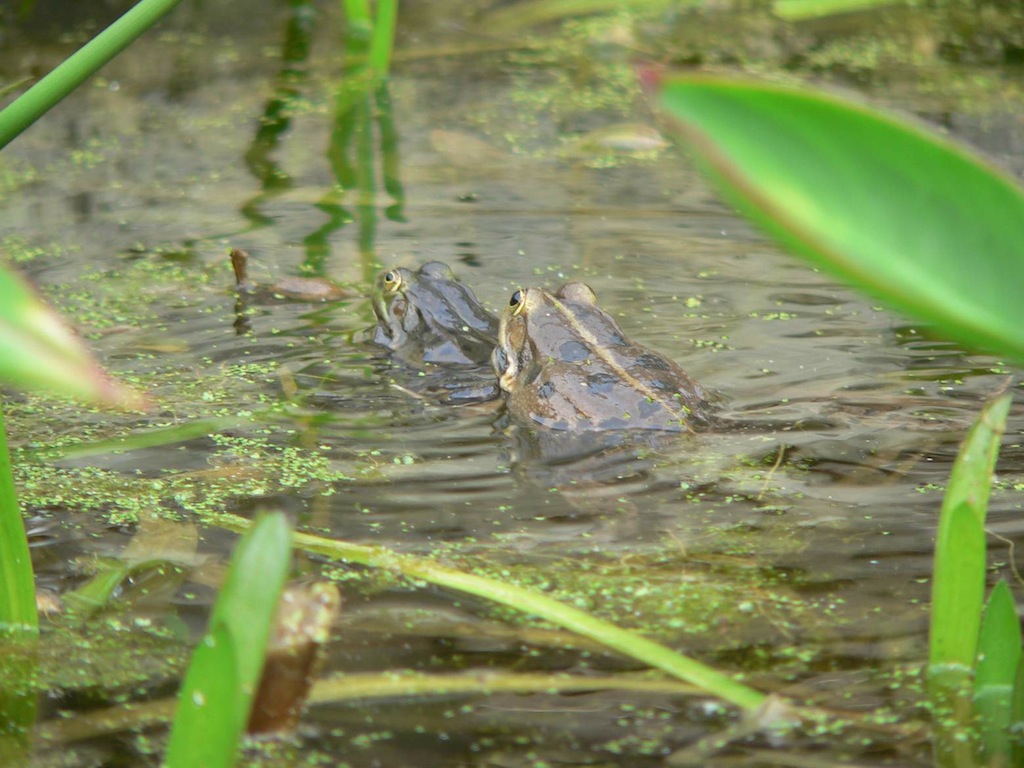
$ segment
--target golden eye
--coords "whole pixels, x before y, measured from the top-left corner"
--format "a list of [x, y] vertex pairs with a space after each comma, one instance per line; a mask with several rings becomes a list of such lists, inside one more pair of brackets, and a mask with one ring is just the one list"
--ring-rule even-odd
[[397, 270], [390, 270], [383, 274], [383, 285], [384, 289], [390, 292], [397, 291], [402, 282], [401, 273]]
[[521, 289], [515, 291], [510, 298], [509, 305], [513, 310], [513, 315], [518, 315], [521, 311], [525, 303], [525, 297], [524, 293]]

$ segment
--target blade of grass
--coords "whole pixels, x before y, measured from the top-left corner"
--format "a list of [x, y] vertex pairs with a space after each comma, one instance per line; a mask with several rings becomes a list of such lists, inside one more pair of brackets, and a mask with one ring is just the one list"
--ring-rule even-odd
[[369, 65], [379, 77], [384, 77], [388, 74], [397, 20], [397, 0], [378, 0], [376, 18], [374, 25], [369, 54]]
[[929, 675], [947, 687], [959, 688], [969, 680], [977, 646], [978, 624], [984, 600], [985, 544], [984, 529], [974, 513], [967, 504], [962, 503], [952, 510], [944, 511], [936, 543], [932, 598]]
[[196, 650], [179, 694], [178, 706], [165, 759], [167, 768], [224, 768], [234, 763], [239, 743], [261, 675], [271, 625], [290, 565], [290, 536], [287, 522], [282, 514], [266, 514], [251, 524], [237, 546], [223, 586], [212, 613], [209, 630]]
[[0, 113], [0, 149], [5, 146], [133, 41], [154, 25], [181, 0], [141, 0], [138, 4], [66, 60]]
[[36, 607], [34, 578], [28, 542], [15, 490], [2, 411], [0, 409], [0, 634], [25, 635], [35, 636], [38, 631], [38, 619]]
[[1024, 765], [1024, 657], [1019, 662], [1016, 672], [1011, 704], [1011, 721], [1010, 728], [1013, 736], [1012, 745], [1012, 765], [1017, 766]]
[[993, 471], [1011, 400], [1010, 395], [1004, 394], [989, 401], [969, 431], [955, 460], [941, 512], [935, 547], [928, 680], [929, 700], [935, 711], [935, 752], [940, 765], [973, 765], [973, 697], [970, 683], [977, 649], [985, 584], [986, 551], [984, 525]]
[[[303, 550], [352, 563], [395, 571], [411, 579], [423, 581], [487, 599], [545, 619], [598, 642], [607, 647], [665, 672], [749, 711], [757, 710], [768, 699], [765, 695], [734, 680], [726, 675], [655, 642], [543, 595], [511, 584], [441, 566], [426, 559], [398, 554], [385, 548], [359, 545], [298, 532], [293, 535], [295, 545]], [[246, 518], [221, 513], [212, 521], [230, 530], [241, 532], [247, 530], [251, 524]]]
[[974, 691], [974, 711], [979, 730], [981, 755], [986, 765], [1011, 765], [1012, 745], [1008, 730], [1012, 717], [1013, 692], [1018, 668], [1022, 656], [1020, 619], [1017, 614], [1015, 602], [1008, 586], [1004, 580], [1000, 580], [992, 590], [985, 611], [978, 642], [978, 659], [975, 670]]
[[984, 524], [993, 472], [1011, 400], [1010, 394], [1004, 394], [987, 403], [966, 437], [957, 455], [943, 503], [936, 540], [930, 640], [930, 667], [937, 674], [945, 670], [970, 670], [974, 664], [981, 611], [984, 596], [985, 556]]

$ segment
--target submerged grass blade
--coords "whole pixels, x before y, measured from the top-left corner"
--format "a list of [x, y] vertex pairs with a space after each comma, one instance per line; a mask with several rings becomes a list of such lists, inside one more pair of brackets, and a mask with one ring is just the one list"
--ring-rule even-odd
[[[334, 675], [314, 682], [308, 700], [312, 704], [367, 701], [403, 697], [449, 697], [463, 695], [513, 693], [576, 693], [600, 690], [647, 694], [690, 696], [704, 694], [698, 689], [677, 681], [651, 677], [619, 674], [584, 676], [561, 673], [511, 673], [496, 671], [438, 674], [427, 674], [411, 669], [397, 669], [375, 673], [349, 673]], [[67, 719], [55, 718], [41, 724], [33, 734], [38, 741], [51, 746], [152, 727], [167, 722], [173, 713], [173, 700], [161, 699], [92, 710]]]
[[932, 324], [960, 342], [1024, 361], [1024, 302], [1020, 302], [1019, 287], [1024, 281], [1024, 195], [1013, 179], [938, 136], [856, 104], [808, 90], [709, 76], [665, 76], [649, 69], [640, 74], [679, 138], [693, 150], [733, 203], [791, 250], [896, 308]]
[[775, 0], [772, 6], [773, 14], [787, 21], [799, 21], [849, 13], [861, 12], [875, 8], [908, 4], [906, 0]]
[[[665, 672], [749, 711], [755, 710], [765, 703], [767, 697], [722, 673], [635, 633], [621, 628], [541, 594], [510, 584], [444, 567], [425, 559], [402, 555], [381, 547], [362, 546], [303, 533], [294, 533], [294, 544], [303, 550], [350, 562], [397, 572], [407, 577], [482, 597], [540, 617], [598, 642], [607, 647]], [[251, 525], [247, 519], [223, 513], [215, 518], [216, 523], [231, 530], [244, 531]]]
[[271, 625], [290, 565], [290, 533], [283, 514], [267, 514], [256, 519], [239, 542], [211, 617], [209, 630], [195, 652], [179, 695], [178, 707], [165, 760], [168, 768], [223, 768], [234, 763], [240, 738], [248, 718], [253, 696], [260, 679]]

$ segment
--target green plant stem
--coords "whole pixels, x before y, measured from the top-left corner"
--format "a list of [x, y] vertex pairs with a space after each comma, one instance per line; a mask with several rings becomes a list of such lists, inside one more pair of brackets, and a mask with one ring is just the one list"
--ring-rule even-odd
[[369, 26], [372, 22], [370, 9], [368, 0], [343, 0], [342, 6], [346, 17], [350, 24], [356, 24]]
[[387, 76], [389, 69], [397, 18], [397, 0], [378, 0], [376, 20], [374, 26], [369, 57], [370, 66], [379, 77]]
[[[297, 532], [293, 536], [294, 545], [306, 551], [353, 563], [397, 572], [408, 578], [419, 580], [481, 597], [545, 619], [598, 642], [606, 647], [643, 662], [751, 712], [761, 707], [766, 701], [766, 696], [701, 663], [683, 656], [660, 644], [540, 594], [508, 583], [463, 572], [438, 565], [426, 559], [399, 554], [382, 547], [369, 547]], [[251, 525], [250, 520], [234, 515], [222, 514], [215, 517], [213, 522], [236, 532], [246, 531]]]
[[35, 635], [38, 631], [38, 617], [36, 608], [34, 578], [27, 538], [16, 495], [2, 414], [0, 410], [0, 627], [19, 634], [28, 633]]
[[0, 113], [0, 149], [5, 146], [56, 104], [169, 12], [181, 0], [141, 0], [138, 4], [66, 60]]

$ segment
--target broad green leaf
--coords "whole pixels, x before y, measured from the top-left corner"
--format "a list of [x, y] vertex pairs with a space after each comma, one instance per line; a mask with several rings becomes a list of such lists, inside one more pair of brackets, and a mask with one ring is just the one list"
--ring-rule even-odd
[[[207, 768], [224, 768], [233, 764], [263, 666], [271, 626], [290, 565], [291, 533], [283, 514], [267, 514], [258, 518], [237, 546], [210, 620], [210, 629], [196, 650], [179, 694], [178, 708], [168, 747], [165, 764], [170, 768], [188, 768], [201, 765]], [[201, 744], [208, 737], [214, 740], [212, 744]]]
[[82, 343], [67, 327], [55, 313], [43, 304], [20, 278], [8, 270], [0, 268], [0, 381], [25, 389], [37, 389], [99, 403], [129, 407], [143, 407], [145, 400], [140, 394], [108, 377]]
[[1013, 692], [1021, 656], [1021, 630], [1014, 600], [1005, 581], [1000, 580], [992, 591], [985, 611], [978, 643], [978, 658], [975, 670], [974, 714], [978, 725], [982, 755], [990, 766], [1001, 760], [1003, 765], [1009, 765], [1012, 751], [1008, 730], [1012, 718]]
[[862, 106], [809, 90], [699, 75], [664, 77], [648, 70], [640, 75], [669, 119], [674, 134], [692, 147], [733, 203], [793, 251], [907, 313], [927, 321], [958, 341], [1024, 362], [1024, 304], [1019, 297], [1024, 280], [1024, 196], [1012, 180], [951, 143], [921, 129]]

